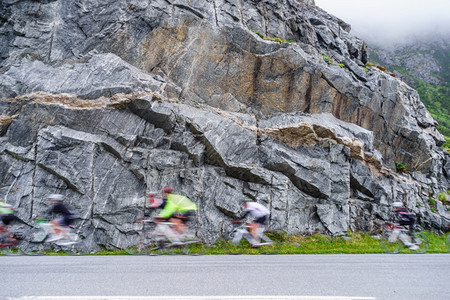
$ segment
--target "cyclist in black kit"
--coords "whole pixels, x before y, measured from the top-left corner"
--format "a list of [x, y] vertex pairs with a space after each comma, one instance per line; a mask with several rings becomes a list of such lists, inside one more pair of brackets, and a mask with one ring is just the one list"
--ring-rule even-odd
[[64, 201], [64, 196], [60, 194], [52, 194], [47, 197], [47, 202], [52, 205], [52, 206], [48, 212], [50, 214], [56, 214], [61, 216], [50, 221], [52, 231], [55, 233], [50, 237], [48, 241], [54, 241], [62, 239], [66, 239], [69, 238], [65, 229], [65, 227], [70, 226], [75, 218], [75, 214], [64, 204], [63, 199]]
[[[412, 250], [417, 250], [418, 246], [411, 243], [411, 241], [413, 234], [415, 226], [416, 221], [416, 217], [414, 213], [409, 212], [404, 206], [403, 203], [398, 201], [399, 202], [395, 202], [391, 205], [393, 206], [393, 211], [394, 221], [403, 226], [407, 225], [409, 230], [408, 232], [409, 236], [409, 240], [404, 240], [405, 245]], [[402, 236], [400, 236], [401, 241], [402, 240]]]

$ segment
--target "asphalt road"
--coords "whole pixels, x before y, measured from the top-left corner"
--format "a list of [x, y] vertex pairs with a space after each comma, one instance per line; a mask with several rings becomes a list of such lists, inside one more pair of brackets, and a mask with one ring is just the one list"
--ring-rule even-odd
[[256, 256], [240, 255], [206, 256], [85, 256], [79, 257], [61, 256], [29, 257], [25, 256], [7, 257], [0, 257], [0, 299], [8, 299], [168, 299], [337, 299], [341, 300], [358, 299], [385, 299], [389, 300], [402, 299], [450, 299], [450, 254], [430, 254], [418, 255], [260, 255]]

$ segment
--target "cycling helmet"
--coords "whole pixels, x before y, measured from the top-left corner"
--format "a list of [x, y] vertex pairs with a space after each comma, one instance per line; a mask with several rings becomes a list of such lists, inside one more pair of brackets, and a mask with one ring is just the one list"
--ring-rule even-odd
[[47, 200], [52, 201], [62, 201], [64, 200], [64, 196], [60, 194], [49, 194], [51, 195], [47, 196]]

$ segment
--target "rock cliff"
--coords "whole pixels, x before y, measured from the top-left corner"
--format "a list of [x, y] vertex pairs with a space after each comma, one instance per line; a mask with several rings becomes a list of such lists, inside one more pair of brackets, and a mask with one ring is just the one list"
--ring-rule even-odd
[[[60, 1], [3, 0], [0, 5], [0, 166], [0, 195], [18, 208], [18, 215], [27, 224], [45, 211], [44, 198], [49, 193], [61, 192], [81, 215], [75, 226], [86, 236], [85, 246], [126, 248], [135, 242], [137, 226], [132, 220], [143, 214], [146, 192], [172, 185], [196, 202], [199, 208], [196, 220], [199, 235], [205, 242], [213, 242], [230, 231], [230, 219], [240, 213], [239, 201], [244, 197], [252, 197], [271, 208], [270, 229], [303, 234], [318, 232], [339, 235], [349, 230], [376, 231], [380, 223], [390, 217], [390, 202], [400, 200], [420, 216], [422, 225], [439, 229], [441, 215], [448, 213], [441, 202], [431, 211], [428, 199], [449, 188], [450, 158], [439, 147], [445, 140], [436, 130], [436, 124], [420, 100], [417, 92], [398, 79], [378, 69], [365, 66], [367, 55], [365, 42], [349, 34], [350, 25], [316, 7], [314, 1], [280, 0], [244, 1], [238, 0]], [[397, 175], [395, 163], [403, 163], [409, 172]]]

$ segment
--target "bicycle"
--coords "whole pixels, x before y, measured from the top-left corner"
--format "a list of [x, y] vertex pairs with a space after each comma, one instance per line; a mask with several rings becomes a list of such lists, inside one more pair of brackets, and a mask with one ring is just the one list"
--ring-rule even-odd
[[[260, 226], [258, 227], [257, 231], [257, 235], [260, 241], [259, 243], [255, 240], [250, 232], [250, 228], [251, 226], [247, 223], [243, 223], [243, 222], [239, 220], [237, 221], [232, 221], [232, 223], [236, 224], [240, 224], [240, 226], [234, 229], [234, 235], [233, 233], [232, 243], [237, 246], [244, 237], [251, 245], [254, 248], [265, 245], [272, 245], [273, 241], [264, 234], [264, 227]], [[266, 242], [260, 242], [264, 240]]]
[[410, 235], [408, 229], [401, 225], [397, 223], [387, 222], [382, 229], [382, 233], [380, 237], [380, 245], [383, 250], [387, 253], [398, 253], [404, 248], [412, 248], [410, 250], [416, 253], [425, 253], [429, 246], [429, 240], [427, 235], [422, 232], [415, 232]]
[[51, 223], [50, 223], [48, 218], [39, 218], [35, 220], [35, 225], [31, 231], [28, 246], [24, 248], [24, 253], [28, 255], [42, 255], [51, 250], [55, 252], [63, 252], [70, 255], [81, 255], [85, 253], [77, 245], [81, 242], [81, 238], [74, 232], [72, 226], [59, 227], [60, 230], [64, 231], [64, 238], [53, 240], [49, 237], [54, 235]]
[[0, 225], [0, 254], [3, 255], [21, 255], [22, 239], [19, 235], [11, 233], [6, 226], [2, 225]]
[[138, 243], [132, 247], [126, 249], [127, 252], [132, 255], [141, 255], [162, 253], [160, 254], [168, 253], [170, 248], [182, 248], [182, 254], [189, 254], [190, 250], [187, 246], [194, 243], [200, 243], [200, 240], [190, 233], [190, 229], [187, 234], [181, 234], [173, 229], [174, 223], [165, 221], [166, 222], [157, 222], [157, 223], [150, 219], [139, 218], [134, 221], [135, 223], [142, 222], [143, 224], [142, 230], [139, 231], [139, 236]]

